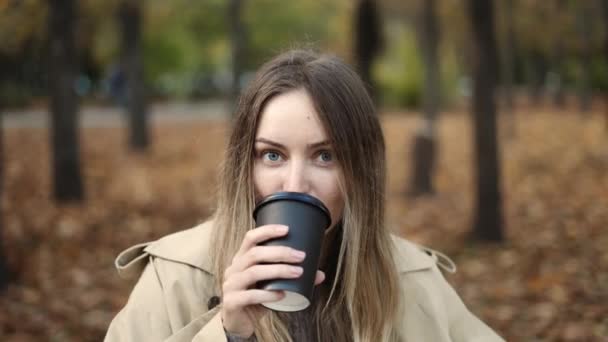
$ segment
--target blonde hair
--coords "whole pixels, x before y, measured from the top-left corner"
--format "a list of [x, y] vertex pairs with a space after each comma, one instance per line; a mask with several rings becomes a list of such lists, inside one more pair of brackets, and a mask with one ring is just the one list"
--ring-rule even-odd
[[[344, 63], [335, 57], [319, 55], [309, 51], [295, 50], [280, 55], [264, 65], [240, 98], [220, 175], [218, 198], [211, 255], [218, 289], [222, 288], [225, 269], [229, 266], [247, 231], [254, 228], [255, 224], [251, 214], [255, 205], [252, 165], [253, 149], [258, 119], [267, 101], [277, 95], [298, 89], [305, 89], [311, 98], [332, 144], [342, 174], [340, 188], [345, 199], [343, 217], [337, 228], [338, 250], [325, 246], [332, 261], [328, 286], [318, 286], [311, 309], [319, 341], [390, 341], [396, 337], [395, 321], [400, 300], [398, 277], [392, 253], [392, 240], [384, 222], [386, 169], [384, 140], [372, 101], [359, 77]], [[278, 313], [271, 312], [256, 324], [256, 335], [260, 341], [291, 341], [286, 324]]]

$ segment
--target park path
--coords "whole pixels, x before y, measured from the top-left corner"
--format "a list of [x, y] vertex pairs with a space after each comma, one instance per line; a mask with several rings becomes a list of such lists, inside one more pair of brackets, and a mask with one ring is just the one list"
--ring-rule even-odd
[[[224, 120], [229, 117], [230, 109], [230, 104], [224, 101], [214, 100], [215, 101], [195, 102], [176, 102], [158, 103], [150, 105], [150, 119], [153, 124], [167, 122], [175, 123], [180, 122], [188, 122]], [[79, 110], [81, 127], [120, 127], [126, 125], [127, 120], [124, 117], [125, 110], [116, 106], [111, 107], [93, 106], [81, 106]], [[2, 116], [3, 124], [4, 128], [8, 129], [15, 128], [44, 128], [49, 127], [50, 118], [47, 107], [38, 109], [14, 110], [6, 110]]]

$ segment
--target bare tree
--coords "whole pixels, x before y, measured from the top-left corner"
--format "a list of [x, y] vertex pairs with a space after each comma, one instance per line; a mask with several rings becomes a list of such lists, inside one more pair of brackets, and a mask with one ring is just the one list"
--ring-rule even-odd
[[121, 70], [125, 73], [126, 79], [126, 104], [129, 118], [130, 136], [130, 146], [135, 150], [142, 151], [148, 148], [150, 142], [148, 124], [148, 119], [146, 95], [143, 71], [143, 63], [141, 53], [141, 49], [142, 11], [141, 10], [142, 2], [138, 0], [123, 0], [120, 5], [118, 13], [122, 36], [122, 57]]
[[[601, 6], [602, 16], [604, 25], [604, 53], [605, 63], [608, 63], [608, 0], [601, 0]], [[604, 111], [605, 119], [605, 128], [608, 133], [608, 89], [604, 89], [604, 103], [605, 107]]]
[[4, 181], [4, 166], [5, 158], [4, 154], [3, 125], [3, 109], [0, 103], [0, 292], [4, 289], [8, 283], [9, 279], [9, 274], [7, 266], [5, 261], [4, 244], [4, 222], [2, 212], [3, 214], [3, 203]]
[[581, 69], [581, 77], [579, 83], [579, 97], [580, 113], [587, 113], [591, 110], [592, 94], [591, 85], [592, 71], [590, 62], [592, 54], [592, 34], [593, 36], [592, 23], [593, 17], [591, 3], [583, 0], [579, 5], [577, 16], [577, 23], [582, 45], [579, 54]]
[[356, 11], [355, 16], [354, 30], [355, 34], [355, 45], [354, 52], [359, 73], [362, 79], [368, 88], [373, 98], [376, 99], [377, 93], [371, 74], [371, 70], [374, 60], [379, 54], [383, 47], [383, 38], [381, 24], [376, 2], [373, 0], [359, 0]]
[[56, 200], [61, 201], [81, 200], [84, 196], [83, 184], [81, 174], [78, 129], [78, 101], [74, 89], [74, 81], [76, 73], [76, 58], [74, 37], [75, 29], [76, 0], [50, 0], [49, 5], [49, 39], [50, 57], [49, 80], [51, 100], [50, 108], [52, 129], [51, 140], [53, 155], [52, 166], [53, 164], [54, 196]]
[[503, 88], [504, 92], [504, 100], [505, 106], [503, 114], [506, 114], [506, 120], [504, 121], [506, 125], [506, 133], [507, 137], [511, 138], [515, 136], [515, 109], [514, 90], [515, 58], [517, 47], [515, 35], [514, 20], [514, 0], [506, 0], [504, 13], [506, 26], [505, 28], [506, 34], [503, 54], [504, 58], [503, 64], [504, 70], [503, 74], [504, 80]]
[[[565, 31], [561, 25], [556, 25], [558, 30], [559, 34], [553, 35], [553, 69], [553, 73], [555, 77], [553, 95], [553, 104], [557, 107], [562, 109], [565, 105], [565, 95], [563, 78], [564, 48], [564, 39], [563, 34]], [[555, 0], [555, 8], [558, 13], [568, 10], [567, 9], [565, 0]]]
[[232, 101], [235, 102], [239, 95], [241, 89], [240, 81], [243, 70], [246, 43], [245, 28], [242, 20], [243, 2], [242, 0], [230, 0], [228, 6], [228, 17], [229, 29], [231, 37], [231, 51], [232, 83], [230, 96]]
[[530, 89], [531, 87], [530, 96], [530, 103], [536, 106], [540, 105], [544, 102], [545, 92], [545, 81], [549, 68], [548, 63], [548, 59], [544, 52], [540, 48], [536, 48], [535, 50], [530, 53], [530, 65], [531, 69]]
[[474, 127], [476, 182], [475, 215], [473, 231], [476, 237], [483, 240], [503, 241], [502, 218], [502, 210], [500, 186], [500, 175], [499, 152], [497, 135], [496, 104], [495, 98], [498, 68], [494, 21], [494, 2], [490, 0], [469, 0], [469, 13], [472, 26], [472, 32], [474, 47], [474, 55], [473, 77], [474, 81], [472, 102]]
[[436, 156], [436, 121], [439, 111], [441, 94], [440, 77], [440, 68], [438, 58], [439, 29], [437, 20], [435, 0], [424, 0], [422, 4], [420, 18], [418, 39], [424, 65], [424, 82], [423, 105], [424, 116], [414, 140], [412, 154], [412, 176], [408, 195], [415, 196], [434, 192], [432, 181]]

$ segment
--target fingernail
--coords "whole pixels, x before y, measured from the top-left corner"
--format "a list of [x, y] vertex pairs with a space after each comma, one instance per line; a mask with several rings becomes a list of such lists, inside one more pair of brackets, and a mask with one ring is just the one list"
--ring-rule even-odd
[[306, 254], [305, 252], [296, 250], [294, 250], [291, 252], [294, 257], [299, 258], [304, 258]]
[[288, 227], [284, 225], [279, 225], [281, 226], [278, 226], [274, 229], [279, 233], [283, 233], [288, 231]]
[[303, 272], [303, 268], [302, 267], [294, 266], [296, 267], [292, 267], [292, 273], [295, 275], [299, 275]]

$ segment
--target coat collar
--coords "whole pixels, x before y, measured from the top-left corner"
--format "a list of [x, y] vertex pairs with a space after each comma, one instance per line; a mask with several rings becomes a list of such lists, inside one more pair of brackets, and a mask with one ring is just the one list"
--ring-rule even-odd
[[395, 235], [392, 235], [394, 246], [394, 253], [395, 263], [398, 271], [402, 273], [418, 271], [428, 269], [435, 265], [436, 259], [431, 255], [424, 253], [420, 247], [409, 241]]
[[[153, 242], [135, 245], [120, 253], [115, 262], [116, 267], [122, 276], [139, 275], [145, 264], [140, 261], [147, 260], [149, 256], [153, 256], [180, 263], [186, 264], [212, 274], [212, 268], [211, 259], [207, 253], [212, 249], [210, 239], [213, 226], [213, 221], [208, 221], [190, 229], [171, 234]], [[445, 258], [444, 263], [453, 266], [451, 260], [440, 253], [418, 245], [399, 237], [392, 235], [395, 263], [397, 268], [400, 273], [414, 272], [432, 268], [436, 264], [443, 266], [439, 259]], [[456, 270], [454, 266], [445, 269], [451, 271]]]
[[145, 262], [152, 256], [188, 265], [202, 270], [208, 273], [212, 273], [211, 258], [206, 254], [210, 249], [210, 239], [212, 224], [210, 220], [193, 228], [168, 235], [156, 241], [138, 244], [131, 247], [125, 250], [119, 254], [115, 261], [115, 266], [118, 272], [121, 277], [129, 278], [138, 277], [146, 264]]
[[201, 269], [206, 272], [212, 273], [212, 267], [211, 258], [208, 254], [211, 249], [211, 236], [213, 225], [212, 221], [208, 221], [193, 228], [166, 236], [146, 247], [145, 252], [158, 257], [177, 262], [184, 263], [197, 268]]
[[436, 265], [440, 267], [445, 271], [451, 273], [455, 273], [457, 269], [456, 264], [446, 255], [440, 252], [424, 246], [419, 245], [402, 238], [392, 235], [396, 247], [395, 250], [395, 258], [398, 270], [401, 272], [411, 272], [431, 268]]

